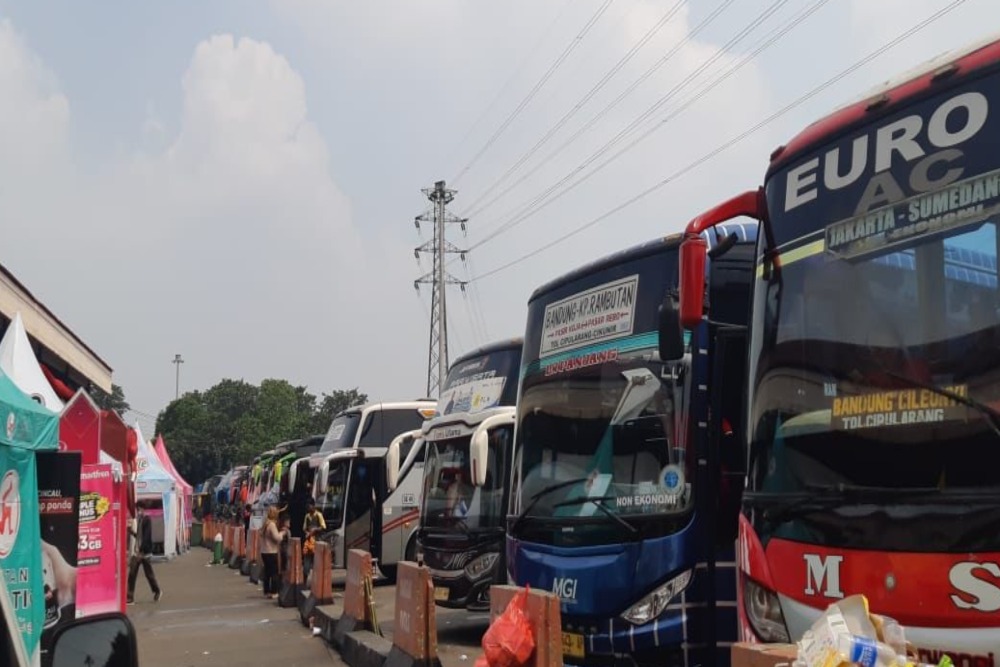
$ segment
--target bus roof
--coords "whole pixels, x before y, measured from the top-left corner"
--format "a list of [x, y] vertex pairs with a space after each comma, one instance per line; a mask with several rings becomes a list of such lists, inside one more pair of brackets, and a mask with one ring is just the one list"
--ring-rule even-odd
[[451, 366], [454, 367], [471, 359], [495, 352], [508, 349], [519, 349], [523, 347], [523, 337], [514, 337], [492, 342], [465, 353], [451, 362]]
[[283, 456], [292, 450], [301, 440], [290, 440], [278, 444], [274, 449], [275, 454], [280, 457]]
[[301, 457], [307, 457], [314, 452], [318, 451], [325, 439], [325, 435], [321, 434], [308, 436], [297, 443], [294, 447], [297, 454]]
[[943, 53], [911, 70], [878, 85], [860, 98], [841, 107], [811, 124], [785, 144], [779, 147], [772, 153], [766, 177], [804, 153], [808, 152], [863, 123], [868, 123], [895, 110], [904, 101], [908, 102], [919, 96], [933, 92], [938, 80], [951, 80], [951, 76], [943, 79], [944, 74], [966, 77], [977, 71], [996, 64], [1000, 61], [1000, 32], [970, 44], [960, 49]]
[[435, 399], [420, 399], [413, 401], [381, 402], [370, 402], [365, 404], [353, 406], [343, 410], [336, 415], [337, 416], [354, 412], [360, 413], [372, 408], [385, 409], [412, 409], [416, 410], [436, 405]]
[[683, 238], [682, 234], [673, 234], [665, 237], [661, 237], [606, 256], [577, 268], [535, 289], [529, 298], [529, 302], [533, 301], [547, 293], [559, 288], [592, 273], [660, 252], [667, 248], [678, 247]]

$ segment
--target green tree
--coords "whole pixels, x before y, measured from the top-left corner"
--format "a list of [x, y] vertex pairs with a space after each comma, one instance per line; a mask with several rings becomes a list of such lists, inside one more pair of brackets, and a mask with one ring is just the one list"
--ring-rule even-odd
[[366, 403], [368, 399], [367, 394], [360, 392], [357, 387], [349, 390], [335, 390], [329, 394], [324, 393], [318, 403], [311, 419], [309, 429], [312, 434], [326, 434], [334, 417], [340, 412], [348, 408]]
[[112, 384], [112, 390], [110, 394], [105, 392], [100, 388], [95, 386], [92, 388], [91, 395], [95, 403], [103, 410], [115, 411], [120, 417], [131, 408], [125, 397], [123, 389], [120, 385]]
[[166, 442], [178, 471], [191, 483], [196, 484], [215, 474], [221, 474], [234, 465], [250, 463], [254, 456], [282, 442], [326, 432], [334, 415], [343, 409], [367, 401], [367, 396], [356, 389], [334, 391], [318, 399], [305, 388], [280, 379], [266, 379], [258, 386], [241, 380], [225, 379], [203, 392], [191, 392], [172, 402], [158, 416], [156, 429]]

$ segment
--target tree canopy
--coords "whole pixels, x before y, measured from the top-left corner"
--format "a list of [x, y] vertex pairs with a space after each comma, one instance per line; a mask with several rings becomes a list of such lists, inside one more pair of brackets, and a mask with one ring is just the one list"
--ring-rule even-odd
[[117, 412], [119, 416], [123, 416], [131, 407], [125, 398], [124, 392], [122, 387], [116, 384], [112, 384], [112, 391], [109, 395], [97, 386], [92, 387], [90, 393], [95, 403], [102, 409]]
[[325, 433], [335, 414], [347, 408], [367, 401], [367, 395], [357, 389], [335, 390], [318, 397], [308, 392], [305, 387], [295, 386], [282, 379], [265, 379], [259, 386], [241, 380], [225, 379], [207, 390], [190, 392], [169, 404], [157, 417], [156, 430], [166, 441], [173, 462], [183, 477], [194, 485], [214, 475], [223, 473], [233, 465], [248, 463], [258, 454], [284, 441]]

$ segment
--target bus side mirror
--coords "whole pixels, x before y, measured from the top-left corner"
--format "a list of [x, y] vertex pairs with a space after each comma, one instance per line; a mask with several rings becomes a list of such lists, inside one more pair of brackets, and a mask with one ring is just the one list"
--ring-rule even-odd
[[659, 312], [658, 339], [660, 361], [677, 361], [683, 358], [684, 352], [683, 332], [681, 327], [677, 301], [673, 295], [667, 295], [664, 300]]
[[697, 234], [688, 234], [680, 246], [679, 287], [680, 297], [680, 323], [685, 329], [693, 330], [701, 323], [704, 310], [705, 272], [706, 268], [708, 244], [706, 240]]
[[479, 428], [473, 435], [470, 444], [470, 466], [471, 470], [472, 484], [477, 487], [481, 487], [485, 485], [486, 481], [488, 462], [489, 440], [489, 434], [488, 429]]
[[53, 640], [51, 652], [51, 667], [88, 667], [92, 665], [110, 665], [126, 667], [138, 667], [138, 655], [135, 631], [130, 621], [123, 614], [109, 613], [73, 621], [59, 629]]
[[321, 464], [315, 476], [314, 483], [314, 497], [317, 501], [321, 500], [327, 491], [329, 468], [327, 465]]
[[400, 463], [400, 442], [396, 439], [390, 445], [386, 454], [386, 473], [387, 485], [389, 492], [395, 491], [399, 483]]

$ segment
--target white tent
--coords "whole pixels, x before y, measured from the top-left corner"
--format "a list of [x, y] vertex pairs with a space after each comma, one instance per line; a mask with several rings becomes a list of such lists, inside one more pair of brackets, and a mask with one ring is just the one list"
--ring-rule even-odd
[[[137, 470], [136, 493], [139, 500], [157, 499], [162, 502], [163, 510], [162, 526], [164, 555], [168, 557], [176, 555], [178, 523], [180, 515], [179, 498], [176, 487], [176, 479], [165, 469], [153, 450], [143, 436], [138, 422], [133, 428], [136, 433], [138, 448], [136, 463]], [[154, 535], [157, 531], [157, 521], [154, 521]]]
[[31, 346], [19, 312], [17, 312], [9, 326], [0, 344], [0, 368], [14, 383], [20, 390], [50, 410], [57, 413], [62, 411], [63, 403], [59, 398], [44, 374]]

